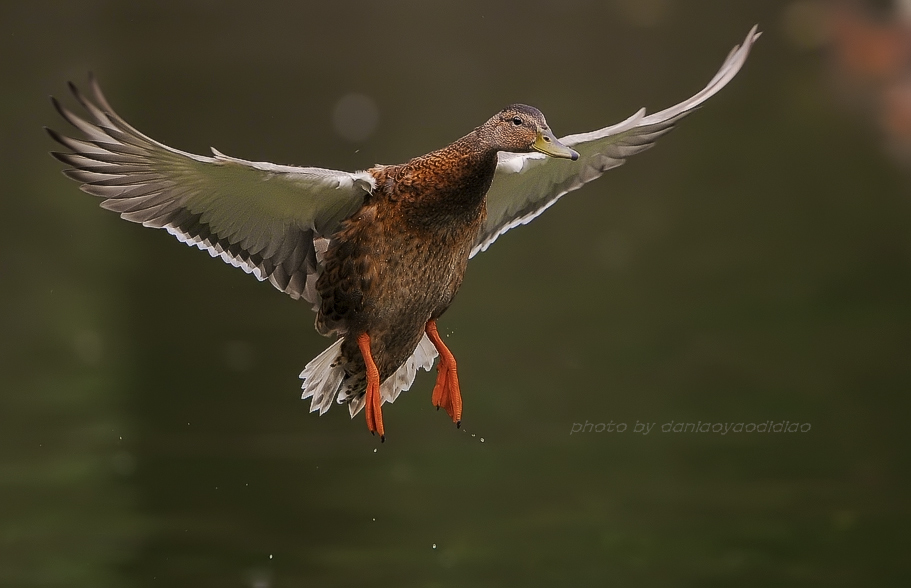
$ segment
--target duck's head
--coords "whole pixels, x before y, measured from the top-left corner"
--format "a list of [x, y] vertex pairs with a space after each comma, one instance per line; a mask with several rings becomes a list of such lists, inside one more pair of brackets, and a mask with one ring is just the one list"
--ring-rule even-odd
[[560, 143], [549, 128], [542, 113], [536, 108], [521, 104], [513, 104], [505, 108], [477, 129], [482, 139], [500, 151], [523, 153], [537, 151], [552, 157], [576, 160], [580, 157], [578, 152]]

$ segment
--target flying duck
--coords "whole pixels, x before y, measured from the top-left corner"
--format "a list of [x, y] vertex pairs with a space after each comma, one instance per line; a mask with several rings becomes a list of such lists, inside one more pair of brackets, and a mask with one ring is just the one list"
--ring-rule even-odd
[[510, 105], [452, 144], [399, 165], [378, 165], [364, 171], [351, 172], [246, 161], [212, 150], [213, 156], [200, 156], [169, 147], [134, 129], [111, 108], [94, 78], [90, 77], [91, 100], [70, 83], [70, 89], [89, 116], [81, 118], [51, 98], [59, 113], [81, 133], [82, 138], [72, 138], [48, 129], [50, 136], [69, 150], [51, 154], [71, 167], [63, 173], [80, 183], [83, 191], [102, 198], [101, 207], [117, 212], [125, 220], [168, 231], [180, 241], [209, 252], [296, 299], [302, 298], [314, 306], [317, 332], [336, 340], [301, 371], [303, 398], [311, 398], [311, 412], [325, 413], [334, 402], [347, 403], [351, 418], [365, 408], [368, 430], [386, 439], [381, 408], [411, 386], [418, 369], [430, 370], [439, 355], [437, 380], [432, 393], [432, 405], [443, 408], [458, 426], [463, 414], [456, 360], [439, 335], [436, 322], [451, 304], [461, 284], [469, 259], [488, 248], [502, 233], [532, 220], [565, 195], [652, 146], [655, 141], [727, 84], [739, 72], [759, 34], [754, 26], [741, 46], [736, 46], [704, 89], [674, 107], [646, 116], [644, 108], [620, 123], [594, 131], [557, 138], [539, 109], [521, 104]]

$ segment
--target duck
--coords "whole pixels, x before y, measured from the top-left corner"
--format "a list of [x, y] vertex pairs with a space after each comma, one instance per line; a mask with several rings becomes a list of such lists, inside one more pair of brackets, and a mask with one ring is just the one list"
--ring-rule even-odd
[[57, 112], [82, 135], [73, 137], [46, 128], [52, 139], [67, 149], [51, 155], [68, 166], [63, 173], [80, 184], [82, 191], [101, 198], [101, 207], [118, 213], [124, 220], [167, 231], [181, 242], [196, 247], [309, 304], [316, 313], [315, 329], [335, 342], [306, 365], [300, 375], [303, 399], [311, 399], [310, 411], [324, 414], [334, 403], [347, 404], [351, 419], [363, 409], [369, 431], [385, 441], [382, 406], [410, 388], [419, 370], [430, 370], [438, 356], [438, 373], [430, 399], [434, 407], [443, 409], [458, 428], [463, 409], [456, 359], [440, 337], [437, 322], [452, 303], [462, 283], [469, 260], [513, 228], [529, 223], [561, 198], [646, 149], [730, 82], [739, 73], [760, 33], [754, 25], [743, 43], [734, 47], [712, 80], [700, 91], [681, 103], [648, 116], [643, 108], [616, 125], [557, 138], [540, 110], [524, 104], [510, 104], [466, 135], [447, 146], [398, 165], [380, 165], [354, 172], [249, 161], [229, 156], [213, 148], [211, 156], [196, 155], [167, 146], [136, 130], [111, 108], [94, 76], [89, 75], [90, 98], [69, 82], [69, 89], [87, 114], [79, 116], [51, 97]]

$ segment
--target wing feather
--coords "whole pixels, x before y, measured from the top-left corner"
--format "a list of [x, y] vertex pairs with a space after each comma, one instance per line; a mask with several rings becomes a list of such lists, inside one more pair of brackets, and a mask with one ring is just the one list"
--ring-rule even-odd
[[337, 229], [341, 221], [361, 207], [365, 196], [375, 188], [375, 180], [366, 172], [349, 172], [246, 161], [214, 151], [210, 158], [173, 149], [146, 136], [124, 121], [108, 104], [94, 78], [90, 78], [91, 100], [70, 83], [71, 91], [88, 115], [86, 119], [65, 108], [55, 99], [51, 100], [62, 117], [82, 133], [83, 138], [69, 137], [48, 129], [50, 136], [70, 151], [51, 154], [70, 167], [63, 173], [81, 184], [81, 190], [102, 198], [101, 207], [117, 212], [126, 220], [154, 228], [162, 228], [186, 244], [198, 247], [291, 295], [318, 304], [316, 292], [312, 286], [320, 264], [313, 241], [330, 237]]
[[496, 173], [487, 197], [487, 219], [472, 249], [471, 256], [485, 250], [501, 235], [512, 228], [530, 222], [564, 195], [599, 177], [605, 172], [624, 163], [627, 158], [650, 148], [657, 139], [671, 131], [674, 125], [723, 88], [741, 69], [753, 44], [761, 34], [754, 25], [742, 45], [735, 46], [717, 73], [702, 90], [687, 100], [662, 111], [646, 116], [644, 108], [618, 124], [587, 133], [571, 135], [561, 138], [561, 142], [579, 152], [581, 157], [575, 163], [565, 159], [550, 158], [540, 153], [500, 153]]

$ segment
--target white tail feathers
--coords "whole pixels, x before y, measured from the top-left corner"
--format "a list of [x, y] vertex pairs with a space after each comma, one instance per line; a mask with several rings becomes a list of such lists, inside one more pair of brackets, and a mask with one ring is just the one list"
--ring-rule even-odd
[[[380, 394], [382, 403], [395, 401], [401, 392], [409, 389], [413, 383], [418, 369], [431, 370], [435, 359], [438, 354], [436, 349], [425, 333], [412, 355], [398, 368], [396, 372], [381, 384]], [[352, 418], [362, 410], [366, 401], [366, 394], [360, 394], [349, 402], [349, 411]]]
[[319, 411], [321, 416], [329, 409], [344, 377], [345, 373], [340, 361], [340, 351], [344, 338], [342, 337], [315, 358], [309, 362], [299, 376], [303, 380], [302, 389], [302, 399], [312, 398], [310, 412]]
[[[338, 394], [346, 375], [341, 361], [340, 350], [344, 338], [342, 337], [306, 365], [299, 377], [303, 380], [302, 389], [302, 399], [312, 398], [310, 412], [320, 411], [320, 416], [326, 412], [337, 395], [339, 403], [348, 402], [350, 414], [352, 418], [363, 409], [367, 395], [359, 393], [352, 397], [347, 394]], [[436, 349], [425, 333], [418, 345], [410, 357], [388, 378], [381, 385], [380, 393], [382, 402], [394, 402], [402, 391], [408, 390], [413, 383], [418, 369], [430, 370], [438, 354]]]

